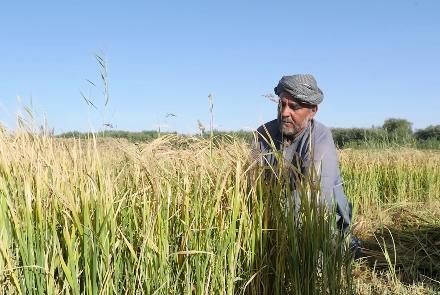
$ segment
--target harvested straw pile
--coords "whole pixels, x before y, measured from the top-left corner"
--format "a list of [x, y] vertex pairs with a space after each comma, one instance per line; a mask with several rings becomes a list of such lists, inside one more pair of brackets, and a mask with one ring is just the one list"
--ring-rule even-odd
[[364, 242], [364, 252], [367, 256], [367, 261], [377, 269], [388, 269], [395, 273], [405, 283], [422, 282], [440, 284], [440, 211], [433, 210], [421, 212], [411, 212], [407, 207], [391, 214], [393, 226], [384, 226], [377, 230], [371, 240]]

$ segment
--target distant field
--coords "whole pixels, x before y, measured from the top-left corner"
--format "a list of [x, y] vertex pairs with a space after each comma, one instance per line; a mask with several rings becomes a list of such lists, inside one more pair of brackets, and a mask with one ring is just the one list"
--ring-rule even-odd
[[[413, 132], [410, 126], [411, 123], [405, 120], [396, 120], [406, 122], [408, 126], [401, 131], [400, 128], [389, 130], [384, 127], [366, 128], [331, 128], [332, 134], [335, 144], [339, 148], [350, 148], [363, 149], [367, 148], [372, 149], [399, 148], [404, 147], [408, 148], [423, 149], [440, 150], [440, 125], [427, 127]], [[121, 130], [111, 129], [99, 132], [95, 136], [101, 138], [109, 138], [126, 139], [132, 142], [148, 142], [165, 135], [176, 135], [176, 133], [153, 131], [154, 130], [134, 132]], [[213, 130], [213, 133], [216, 138], [232, 137], [241, 139], [250, 144], [254, 141], [254, 133], [251, 131], [240, 130], [236, 131], [223, 131]], [[58, 135], [58, 137], [65, 138], [88, 138], [91, 134], [74, 131]], [[210, 132], [204, 132], [203, 128], [198, 135], [206, 139], [210, 138]], [[388, 121], [392, 122], [397, 119], [389, 119]]]
[[352, 263], [345, 238], [335, 234], [332, 221], [333, 215], [314, 203], [316, 192], [311, 184], [305, 183], [300, 192], [311, 201], [302, 204], [300, 221], [292, 214], [288, 199], [289, 193], [281, 183], [268, 183], [254, 153], [243, 140], [230, 137], [215, 141], [174, 135], [162, 136], [148, 143], [133, 143], [126, 140], [108, 139], [64, 139], [26, 134], [9, 135], [0, 130], [0, 294], [11, 294], [275, 294], [431, 294], [440, 288], [440, 152], [409, 149], [359, 150], [344, 149], [339, 152], [346, 194], [354, 204], [353, 232], [363, 240], [369, 258]]

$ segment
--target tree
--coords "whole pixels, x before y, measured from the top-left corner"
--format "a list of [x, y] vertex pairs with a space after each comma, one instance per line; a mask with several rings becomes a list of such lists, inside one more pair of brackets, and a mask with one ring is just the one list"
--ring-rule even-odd
[[405, 119], [392, 118], [385, 120], [382, 127], [387, 133], [390, 140], [401, 142], [405, 141], [411, 138], [413, 134], [412, 129], [412, 123]]
[[431, 125], [424, 129], [417, 130], [414, 134], [415, 138], [418, 140], [440, 140], [440, 125]]
[[386, 139], [387, 135], [385, 130], [381, 128], [372, 127], [372, 128], [331, 128], [333, 138], [335, 145], [339, 148], [343, 148], [350, 144], [358, 144], [362, 145], [368, 142], [382, 142]]

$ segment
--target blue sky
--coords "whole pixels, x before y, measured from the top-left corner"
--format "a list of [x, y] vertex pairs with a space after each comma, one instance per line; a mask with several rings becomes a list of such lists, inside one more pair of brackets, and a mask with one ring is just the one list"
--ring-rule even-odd
[[[116, 129], [133, 130], [152, 130], [163, 124], [162, 129], [188, 133], [197, 131], [197, 119], [209, 125], [208, 93], [213, 93], [215, 127], [224, 130], [256, 128], [260, 124], [275, 117], [276, 105], [261, 96], [271, 92], [283, 74], [313, 73], [325, 95], [316, 118], [330, 127], [366, 127], [381, 125], [387, 117], [408, 118], [416, 129], [440, 123], [440, 17], [440, 1], [373, 0], [369, 1], [272, 1], [158, 1], [149, 4], [145, 1], [36, 1], [27, 3], [15, 1], [0, 5], [0, 121], [12, 129], [23, 105], [29, 105], [31, 96], [34, 115], [40, 123], [45, 116], [57, 133], [72, 130], [99, 130], [103, 123], [111, 123]], [[104, 55], [108, 62], [110, 101], [105, 109], [98, 66], [94, 58], [95, 53]], [[88, 108], [79, 91], [91, 96], [99, 110]], [[168, 112], [176, 113], [177, 117], [165, 117]], [[88, 83], [86, 78], [95, 83], [96, 87]]]

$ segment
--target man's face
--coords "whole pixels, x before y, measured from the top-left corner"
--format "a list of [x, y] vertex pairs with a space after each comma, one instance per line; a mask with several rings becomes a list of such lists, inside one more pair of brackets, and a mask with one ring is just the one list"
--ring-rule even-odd
[[279, 95], [280, 99], [279, 104], [280, 119], [281, 119], [280, 125], [280, 129], [283, 135], [287, 137], [294, 137], [300, 133], [306, 127], [308, 122], [312, 119], [317, 111], [317, 106], [311, 106], [300, 103], [289, 94], [284, 92]]

